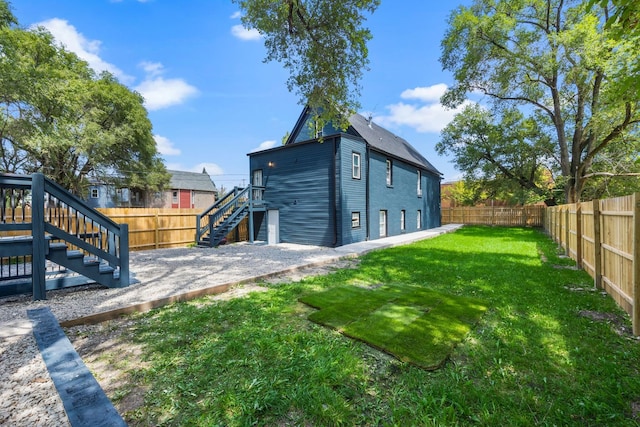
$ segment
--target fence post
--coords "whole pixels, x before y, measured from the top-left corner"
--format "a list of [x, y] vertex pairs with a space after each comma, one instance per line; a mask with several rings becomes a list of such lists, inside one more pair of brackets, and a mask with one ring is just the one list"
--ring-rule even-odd
[[582, 255], [582, 215], [581, 204], [579, 201], [576, 205], [576, 260], [578, 268], [582, 268], [583, 264]]
[[634, 193], [633, 228], [633, 308], [632, 306], [633, 313], [632, 318], [633, 334], [636, 336], [640, 335], [640, 193]]
[[155, 238], [154, 236], [155, 249], [159, 249], [159, 211], [160, 210], [156, 209], [155, 218]]
[[565, 237], [566, 251], [566, 255], [570, 257], [570, 210], [568, 206], [567, 206], [565, 210]]
[[32, 176], [32, 241], [33, 248], [32, 259], [32, 296], [33, 300], [46, 300], [46, 288], [45, 271], [46, 265], [45, 252], [46, 248], [44, 222], [44, 211], [45, 195], [44, 188], [45, 184], [44, 175], [40, 173], [34, 173]]
[[595, 285], [596, 289], [602, 289], [602, 269], [601, 246], [601, 232], [600, 205], [600, 201], [596, 199], [597, 200], [593, 200], [593, 210], [594, 232], [594, 270], [595, 268], [594, 277]]

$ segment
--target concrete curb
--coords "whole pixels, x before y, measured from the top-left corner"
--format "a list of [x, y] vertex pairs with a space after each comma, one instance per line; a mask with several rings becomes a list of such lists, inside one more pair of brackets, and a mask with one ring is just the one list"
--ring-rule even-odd
[[127, 425], [104, 392], [97, 381], [90, 372], [59, 325], [57, 320], [48, 307], [45, 307], [26, 311], [33, 324], [33, 333], [50, 376], [59, 394], [72, 427], [123, 427]]

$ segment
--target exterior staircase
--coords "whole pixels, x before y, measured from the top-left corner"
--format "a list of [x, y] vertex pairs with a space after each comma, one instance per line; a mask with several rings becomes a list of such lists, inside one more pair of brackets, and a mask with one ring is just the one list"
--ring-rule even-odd
[[46, 299], [46, 290], [96, 283], [110, 288], [127, 287], [131, 282], [129, 269], [128, 224], [117, 224], [99, 212], [87, 206], [84, 202], [41, 174], [35, 174], [30, 176], [1, 174], [0, 179], [0, 194], [4, 203], [0, 203], [0, 297], [32, 292], [34, 300]]
[[[254, 210], [263, 208], [262, 204], [254, 198], [256, 194], [261, 194], [262, 188], [249, 185], [245, 188], [236, 187], [221, 197], [218, 201], [208, 208], [201, 214], [197, 215], [196, 222], [196, 242], [197, 246], [215, 247], [221, 244], [229, 233], [231, 233], [247, 216], [251, 216]], [[252, 241], [253, 230], [250, 230], [250, 240]]]

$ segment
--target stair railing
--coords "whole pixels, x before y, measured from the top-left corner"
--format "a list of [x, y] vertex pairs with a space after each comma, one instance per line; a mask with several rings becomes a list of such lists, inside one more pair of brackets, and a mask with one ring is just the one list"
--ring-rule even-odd
[[233, 207], [239, 198], [246, 194], [246, 188], [235, 187], [228, 192], [212, 205], [196, 216], [196, 243], [202, 241], [205, 236], [210, 235], [211, 230], [218, 226], [223, 219], [225, 215], [230, 215]]
[[[129, 258], [128, 225], [116, 223], [106, 216], [88, 206], [87, 204], [54, 182], [46, 178], [41, 174], [37, 173], [30, 176], [12, 175], [0, 175], [0, 184], [2, 199], [0, 231], [3, 236], [31, 230], [33, 248], [31, 258], [34, 300], [46, 299], [46, 285], [45, 281], [46, 253], [50, 241], [62, 241], [97, 261], [108, 263], [111, 267], [119, 269], [119, 287], [125, 287], [130, 284], [129, 271]], [[15, 217], [8, 221], [6, 205], [7, 194], [23, 194], [25, 201], [30, 194], [31, 215], [30, 222], [24, 217], [17, 221]], [[11, 208], [12, 216], [15, 208]]]

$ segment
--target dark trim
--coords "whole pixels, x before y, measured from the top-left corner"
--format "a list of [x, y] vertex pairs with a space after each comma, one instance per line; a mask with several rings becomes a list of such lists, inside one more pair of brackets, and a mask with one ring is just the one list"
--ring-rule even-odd
[[[338, 182], [337, 171], [337, 146], [336, 139], [334, 136], [332, 139], [334, 155], [333, 156], [333, 163], [332, 168], [333, 178], [331, 181], [333, 184], [333, 219], [334, 237], [333, 246], [335, 247], [338, 242], [338, 224], [337, 220], [338, 214], [338, 196], [339, 198], [338, 189], [341, 187]], [[342, 235], [342, 230], [340, 230], [340, 235]], [[342, 169], [341, 172], [341, 177], [342, 175]]]
[[370, 240], [370, 144], [365, 143], [366, 151], [366, 187], [365, 191], [366, 205], [366, 236], [365, 240], [367, 241]]

